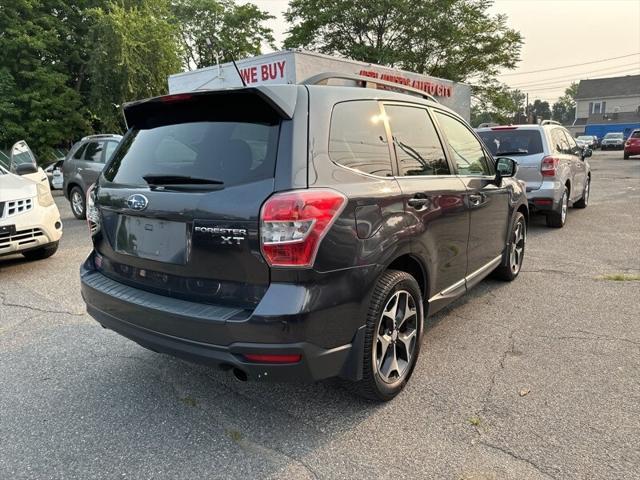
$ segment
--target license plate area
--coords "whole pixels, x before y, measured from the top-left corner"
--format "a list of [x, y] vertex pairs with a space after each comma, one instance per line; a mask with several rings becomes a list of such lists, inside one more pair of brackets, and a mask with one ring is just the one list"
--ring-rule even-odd
[[116, 228], [115, 243], [115, 251], [119, 253], [166, 263], [179, 264], [185, 264], [187, 259], [187, 223], [176, 222], [125, 215], [119, 215]]

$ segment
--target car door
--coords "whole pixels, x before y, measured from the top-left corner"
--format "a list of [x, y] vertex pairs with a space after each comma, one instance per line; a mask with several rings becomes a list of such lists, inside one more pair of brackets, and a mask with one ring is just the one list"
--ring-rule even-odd
[[583, 195], [586, 182], [586, 168], [585, 161], [583, 157], [583, 150], [567, 130], [562, 130], [566, 138], [569, 147], [567, 153], [569, 157], [571, 176], [571, 186], [570, 199], [572, 202], [580, 199]]
[[92, 184], [96, 182], [105, 165], [104, 156], [104, 141], [92, 141], [87, 143], [87, 147], [84, 151], [80, 173], [84, 184], [83, 187], [86, 190]]
[[509, 224], [509, 191], [504, 184], [497, 185], [494, 161], [485, 150], [480, 140], [470, 128], [459, 119], [448, 113], [437, 109], [433, 109], [440, 131], [443, 132], [452, 162], [459, 179], [463, 182], [466, 188], [465, 204], [469, 211], [470, 222], [467, 252], [467, 287], [471, 286], [475, 279], [480, 279], [489, 271], [499, 264], [507, 239]]
[[464, 280], [467, 264], [467, 241], [469, 233], [469, 215], [464, 202], [466, 191], [464, 184], [453, 172], [438, 134], [426, 107], [402, 104], [384, 103], [385, 116], [388, 120], [392, 143], [396, 158], [398, 174], [397, 178], [402, 194], [407, 219], [411, 224], [408, 228], [413, 232], [412, 251], [427, 266], [429, 273], [429, 296], [433, 299], [445, 299], [464, 292], [465, 288]]

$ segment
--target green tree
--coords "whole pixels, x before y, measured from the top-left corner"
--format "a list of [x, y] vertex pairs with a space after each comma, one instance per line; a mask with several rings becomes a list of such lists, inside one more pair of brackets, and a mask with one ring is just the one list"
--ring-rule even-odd
[[476, 126], [481, 123], [490, 122], [502, 124], [519, 123], [523, 121], [523, 111], [525, 96], [520, 90], [515, 89], [511, 89], [506, 85], [495, 82], [490, 82], [481, 86], [477, 86], [473, 87], [471, 117], [471, 125]]
[[362, 61], [382, 64], [459, 81], [475, 78], [490, 78], [505, 68], [514, 68], [519, 59], [522, 37], [518, 32], [507, 27], [505, 15], [490, 15], [487, 11], [493, 0], [425, 0], [418, 2], [407, 0], [291, 0], [285, 18], [292, 26], [284, 43], [285, 47], [301, 47]]
[[105, 8], [96, 8], [91, 11], [93, 26], [90, 33], [94, 48], [89, 54], [87, 70], [91, 83], [88, 100], [91, 112], [98, 127], [103, 131], [116, 132], [122, 129], [121, 105], [125, 102], [167, 93], [167, 76], [180, 71], [181, 61], [177, 27], [171, 13], [169, 0], [143, 0], [127, 4], [110, 2]]
[[17, 140], [26, 139], [40, 160], [50, 160], [52, 147], [65, 144], [75, 137], [88, 131], [88, 125], [83, 115], [82, 97], [71, 85], [69, 72], [60, 55], [64, 53], [67, 38], [62, 23], [52, 12], [58, 2], [47, 0], [16, 0], [11, 2], [3, 2], [0, 9], [0, 147], [8, 148]]
[[230, 0], [174, 0], [173, 9], [179, 29], [183, 66], [188, 69], [205, 67], [215, 65], [217, 61], [224, 62], [230, 61], [232, 57], [236, 59], [260, 54], [263, 43], [275, 48], [272, 30], [264, 24], [275, 17], [249, 3], [239, 5]]
[[558, 98], [558, 100], [552, 105], [552, 119], [568, 125], [573, 122], [575, 118], [575, 110], [576, 106], [575, 97], [577, 93], [578, 83], [574, 82], [566, 89], [564, 95]]
[[536, 99], [533, 104], [529, 104], [528, 109], [529, 114], [533, 116], [535, 120], [539, 121], [551, 118], [551, 110], [548, 102]]

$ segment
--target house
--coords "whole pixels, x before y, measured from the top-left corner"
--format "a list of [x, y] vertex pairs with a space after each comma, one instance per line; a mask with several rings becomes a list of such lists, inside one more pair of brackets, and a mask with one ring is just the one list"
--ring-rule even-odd
[[583, 129], [586, 135], [596, 135], [600, 138], [609, 132], [623, 132], [626, 138], [634, 128], [640, 128], [640, 75], [628, 75], [628, 76], [583, 80], [579, 82], [578, 90], [575, 98], [576, 102], [576, 113], [573, 130]]

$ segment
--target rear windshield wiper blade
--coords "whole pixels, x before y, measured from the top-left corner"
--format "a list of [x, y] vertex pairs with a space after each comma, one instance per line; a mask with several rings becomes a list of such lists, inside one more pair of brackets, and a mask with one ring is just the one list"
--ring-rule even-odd
[[176, 175], [158, 174], [149, 174], [142, 177], [149, 185], [154, 186], [194, 185], [224, 185], [223, 181], [215, 179]]
[[496, 154], [496, 156], [502, 156], [515, 155], [519, 155], [528, 154], [528, 150], [517, 150], [515, 151], [505, 151], [503, 152], [501, 151]]

